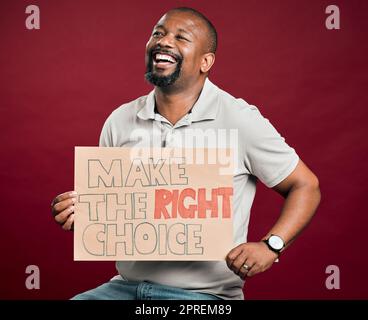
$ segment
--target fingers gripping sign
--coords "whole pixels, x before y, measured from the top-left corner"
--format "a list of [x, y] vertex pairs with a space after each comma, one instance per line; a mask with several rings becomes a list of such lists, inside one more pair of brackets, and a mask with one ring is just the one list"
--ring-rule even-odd
[[61, 225], [64, 230], [73, 230], [74, 216], [74, 205], [77, 199], [76, 200], [77, 193], [74, 191], [70, 191], [61, 194], [54, 198], [51, 204], [51, 210], [53, 215], [56, 222]]

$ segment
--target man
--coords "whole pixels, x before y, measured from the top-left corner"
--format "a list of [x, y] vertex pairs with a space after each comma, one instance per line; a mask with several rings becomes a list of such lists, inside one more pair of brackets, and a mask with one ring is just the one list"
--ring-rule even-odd
[[[269, 269], [279, 256], [309, 222], [317, 209], [320, 199], [318, 179], [299, 158], [294, 149], [290, 147], [270, 123], [262, 116], [257, 108], [231, 96], [214, 85], [207, 76], [214, 63], [217, 43], [216, 28], [200, 13], [190, 8], [178, 8], [169, 11], [158, 21], [146, 46], [146, 79], [156, 87], [150, 94], [122, 106], [113, 112], [107, 120], [101, 133], [100, 146], [132, 146], [153, 141], [144, 141], [144, 132], [153, 133], [159, 131], [161, 135], [160, 146], [181, 146], [188, 129], [205, 130], [224, 129], [228, 132], [235, 129], [237, 133], [236, 139], [228, 139], [227, 146], [235, 143], [237, 162], [234, 177], [233, 215], [234, 219], [234, 240], [237, 246], [228, 253], [225, 261], [117, 261], [118, 276], [96, 289], [78, 295], [74, 299], [243, 299], [242, 287], [246, 278]], [[285, 201], [281, 214], [276, 223], [260, 241], [250, 243], [246, 242], [250, 208], [254, 198], [257, 178], [283, 196]], [[57, 196], [53, 202], [53, 213], [57, 222], [67, 231], [73, 226], [76, 195], [73, 191]]]

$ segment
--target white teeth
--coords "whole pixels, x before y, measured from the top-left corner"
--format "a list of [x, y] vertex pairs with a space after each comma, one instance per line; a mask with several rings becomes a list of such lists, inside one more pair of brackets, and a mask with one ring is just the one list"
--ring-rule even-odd
[[175, 63], [175, 59], [169, 55], [163, 54], [158, 54], [160, 53], [156, 54], [156, 60], [165, 60], [170, 62]]

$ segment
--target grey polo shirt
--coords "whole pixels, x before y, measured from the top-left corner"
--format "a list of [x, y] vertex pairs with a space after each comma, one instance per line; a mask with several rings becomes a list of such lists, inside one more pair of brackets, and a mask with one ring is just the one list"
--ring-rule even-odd
[[[191, 111], [174, 125], [155, 111], [154, 91], [122, 106], [113, 111], [104, 124], [100, 138], [100, 146], [123, 147], [195, 147], [202, 148], [225, 147], [234, 149], [236, 162], [233, 180], [234, 193], [233, 198], [233, 234], [235, 246], [247, 241], [247, 233], [251, 207], [255, 196], [257, 179], [271, 188], [286, 178], [296, 168], [299, 158], [294, 149], [290, 147], [267, 119], [263, 117], [257, 107], [234, 97], [219, 88], [207, 78], [200, 96]], [[244, 299], [242, 290], [244, 282], [228, 268], [225, 261], [117, 261], [116, 267], [123, 280], [148, 281], [195, 291], [216, 295], [224, 299]]]

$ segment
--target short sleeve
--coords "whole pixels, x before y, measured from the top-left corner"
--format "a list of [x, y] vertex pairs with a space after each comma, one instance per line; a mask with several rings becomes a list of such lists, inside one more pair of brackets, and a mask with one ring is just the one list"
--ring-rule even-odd
[[294, 170], [298, 163], [299, 157], [294, 148], [288, 145], [285, 140], [277, 131], [268, 119], [264, 118], [256, 106], [250, 106], [249, 110], [249, 117], [247, 117], [246, 126], [244, 127], [245, 155], [244, 163], [249, 172], [263, 182], [267, 187], [272, 188], [283, 180]]
[[113, 146], [112, 139], [112, 134], [111, 127], [110, 116], [105, 122], [100, 135], [99, 144], [100, 147], [111, 147]]

